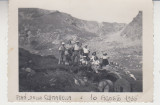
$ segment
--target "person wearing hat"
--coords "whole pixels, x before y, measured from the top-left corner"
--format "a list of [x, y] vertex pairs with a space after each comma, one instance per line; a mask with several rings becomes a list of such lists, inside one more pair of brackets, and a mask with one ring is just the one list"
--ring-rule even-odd
[[64, 64], [65, 62], [65, 52], [66, 48], [65, 47], [65, 43], [63, 41], [61, 45], [59, 48], [59, 60], [58, 64]]
[[98, 58], [96, 54], [96, 52], [93, 52], [91, 57], [90, 60], [91, 62], [95, 62]]
[[103, 53], [102, 60], [102, 67], [105, 66], [107, 66], [109, 63], [108, 59], [110, 58], [107, 56], [107, 53]]
[[76, 41], [76, 44], [74, 46], [74, 50], [73, 61], [76, 63], [78, 63], [79, 59], [79, 52], [80, 46], [79, 45], [79, 41]]
[[71, 42], [71, 40], [69, 40], [65, 47], [66, 47], [66, 49], [68, 53], [67, 52], [67, 56], [68, 60], [67, 58], [69, 64], [73, 63], [72, 62], [72, 58], [74, 50], [73, 52], [73, 46]]

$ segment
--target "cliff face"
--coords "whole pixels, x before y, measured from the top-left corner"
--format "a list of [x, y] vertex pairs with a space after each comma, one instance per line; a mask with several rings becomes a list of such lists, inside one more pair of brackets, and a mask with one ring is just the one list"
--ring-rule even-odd
[[142, 11], [139, 11], [138, 15], [128, 24], [121, 34], [121, 36], [128, 37], [126, 38], [131, 38], [132, 40], [141, 39], [142, 37]]

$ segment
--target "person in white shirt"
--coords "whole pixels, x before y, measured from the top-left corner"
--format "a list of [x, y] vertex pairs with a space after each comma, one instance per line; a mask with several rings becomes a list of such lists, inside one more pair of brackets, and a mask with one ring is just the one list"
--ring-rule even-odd
[[98, 60], [97, 54], [96, 56], [96, 52], [93, 52], [91, 57], [90, 60], [92, 62], [94, 62], [97, 58]]
[[91, 59], [90, 59], [92, 66], [91, 66], [93, 70], [97, 73], [98, 73], [98, 69], [100, 68], [100, 62], [97, 56], [96, 57], [96, 52], [93, 52], [92, 55]]
[[80, 63], [78, 62], [79, 60], [79, 52], [80, 46], [79, 45], [79, 41], [76, 41], [76, 44], [74, 46], [74, 52], [73, 59], [74, 63]]
[[86, 56], [87, 60], [89, 60], [89, 54], [90, 52], [87, 45], [85, 45], [83, 49], [83, 55]]

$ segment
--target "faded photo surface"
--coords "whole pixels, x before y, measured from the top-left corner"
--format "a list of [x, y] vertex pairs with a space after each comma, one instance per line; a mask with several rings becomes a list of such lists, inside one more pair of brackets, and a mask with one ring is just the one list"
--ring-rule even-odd
[[[10, 0], [9, 22], [9, 91], [9, 101], [67, 101], [72, 102], [76, 101], [99, 102], [135, 102], [140, 101], [145, 102], [152, 101], [153, 81], [152, 73], [153, 73], [152, 43], [152, 2], [149, 0], [147, 2], [135, 0], [131, 0], [127, 1], [123, 0], [117, 1], [106, 1], [102, 0], [102, 2], [86, 0], [88, 1], [70, 0], [57, 0], [49, 1], [42, 0], [38, 1], [24, 0]], [[149, 8], [143, 5], [144, 2]], [[118, 2], [122, 4], [116, 5]], [[10, 86], [16, 84], [11, 88]], [[145, 96], [146, 92], [149, 93]]]
[[142, 11], [137, 12], [137, 15], [132, 19], [130, 23], [122, 23], [116, 22], [112, 23], [108, 22], [100, 22], [79, 19], [67, 13], [65, 13], [55, 10], [48, 10], [33, 8], [19, 8], [19, 74], [19, 91], [26, 92], [44, 92], [42, 91], [49, 92], [105, 92], [103, 91], [112, 92], [142, 92]]

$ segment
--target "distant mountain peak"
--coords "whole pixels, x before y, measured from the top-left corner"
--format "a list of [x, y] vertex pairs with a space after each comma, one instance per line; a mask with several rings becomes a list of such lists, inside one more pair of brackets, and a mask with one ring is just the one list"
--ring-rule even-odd
[[135, 18], [133, 18], [133, 19], [126, 27], [121, 34], [121, 36], [128, 38], [131, 38], [132, 40], [141, 39], [142, 37], [142, 18], [143, 12], [141, 11], [140, 10]]

